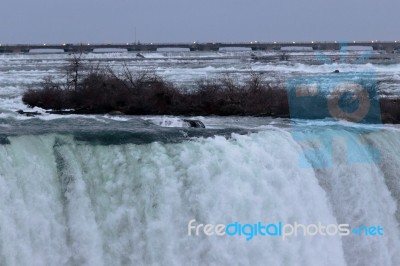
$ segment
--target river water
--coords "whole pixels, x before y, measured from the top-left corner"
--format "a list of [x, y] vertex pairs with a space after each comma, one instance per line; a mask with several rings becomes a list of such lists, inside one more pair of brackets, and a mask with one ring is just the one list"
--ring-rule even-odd
[[[35, 53], [0, 56], [0, 265], [265, 265], [400, 265], [399, 205], [400, 201], [400, 128], [396, 125], [363, 125], [331, 120], [296, 120], [261, 117], [193, 117], [205, 123], [206, 129], [188, 128], [180, 117], [157, 116], [55, 115], [36, 108], [42, 115], [30, 117], [18, 114], [17, 110], [30, 110], [20, 100], [25, 89], [37, 86], [45, 76], [51, 75], [62, 81], [69, 54]], [[97, 53], [84, 55], [85, 60], [113, 67], [118, 71], [124, 63], [133, 70], [152, 70], [179, 86], [190, 88], [197, 79], [229, 73], [241, 79], [253, 71], [264, 73], [268, 82], [283, 85], [288, 79], [329, 74], [336, 69], [359, 77], [373, 71], [379, 85], [379, 94], [383, 97], [399, 94], [400, 64], [353, 63], [339, 62], [318, 64], [297, 60], [295, 56], [320, 58], [314, 54], [292, 53], [289, 61], [256, 61], [251, 56], [269, 56], [265, 52], [231, 51], [212, 53], [174, 52], [143, 53], [145, 60], [128, 53]], [[188, 222], [194, 218], [197, 223], [228, 224], [236, 221], [252, 224], [256, 223], [349, 224], [350, 228], [382, 226], [384, 235], [308, 236], [301, 235], [284, 240], [280, 237], [259, 236], [247, 241], [245, 236], [188, 236]], [[311, 146], [301, 141], [311, 136], [323, 142], [328, 138], [331, 149], [316, 155], [308, 152]]]

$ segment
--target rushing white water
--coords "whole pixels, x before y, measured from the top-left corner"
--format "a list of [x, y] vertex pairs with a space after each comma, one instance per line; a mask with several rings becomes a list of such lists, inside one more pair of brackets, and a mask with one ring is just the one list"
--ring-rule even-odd
[[[69, 54], [27, 54], [0, 55], [0, 266], [87, 265], [316, 265], [400, 265], [400, 210], [400, 156], [400, 130], [395, 126], [341, 124], [330, 120], [312, 121], [292, 121], [262, 117], [191, 117], [203, 121], [207, 129], [190, 129], [182, 117], [149, 116], [140, 118], [129, 116], [63, 115], [47, 114], [40, 107], [33, 110], [43, 114], [37, 117], [27, 117], [14, 112], [20, 109], [29, 110], [20, 100], [25, 89], [37, 85], [49, 74], [62, 81]], [[252, 56], [271, 56], [266, 52], [223, 51], [216, 53], [166, 52], [144, 53], [145, 59], [138, 60], [135, 53], [96, 53], [85, 55], [84, 59], [95, 64], [105, 62], [109, 66], [118, 70], [124, 61], [131, 70], [154, 69], [157, 73], [180, 86], [186, 86], [198, 79], [229, 73], [243, 77], [251, 71], [263, 72], [268, 82], [285, 84], [288, 78], [322, 76], [337, 69], [357, 79], [366, 70], [375, 72], [380, 92], [398, 95], [400, 65], [354, 64], [338, 61], [331, 64], [316, 65], [296, 62], [265, 62], [252, 60]], [[188, 222], [196, 218], [196, 223], [227, 224], [237, 221], [241, 223], [262, 223], [347, 224], [352, 228], [378, 225], [384, 228], [384, 236], [300, 236], [287, 239], [257, 236], [247, 242], [245, 236], [188, 236]], [[310, 145], [300, 142], [299, 137], [308, 135], [323, 138], [334, 136], [332, 152], [313, 156], [306, 153]], [[295, 56], [315, 58], [313, 53], [291, 53]], [[331, 159], [334, 164], [326, 168], [315, 167]], [[371, 150], [365, 145], [347, 145], [358, 141], [376, 148]], [[306, 154], [305, 166], [298, 161]]]
[[[399, 182], [397, 173], [400, 168], [400, 161], [396, 153], [400, 148], [400, 132], [390, 129], [370, 133], [363, 138], [378, 147], [382, 160], [376, 164], [348, 164], [345, 145], [339, 141], [335, 149], [335, 167], [325, 169], [301, 168], [297, 162], [304, 148], [292, 138], [290, 131], [272, 127], [263, 131], [246, 135], [233, 135], [228, 139], [222, 137], [204, 138], [172, 144], [153, 143], [149, 144], [99, 145], [79, 141], [68, 135], [13, 136], [8, 138], [10, 143], [0, 147], [0, 265], [394, 265], [400, 265], [400, 236], [398, 226]], [[347, 223], [353, 226], [381, 224], [385, 231], [384, 237], [351, 236], [333, 237], [321, 236], [292, 238], [288, 239], [257, 237], [247, 242], [244, 237], [188, 236], [187, 226], [190, 219], [195, 219], [200, 223], [229, 223], [236, 220], [245, 223], [267, 222], [302, 223]], [[359, 133], [344, 129], [332, 129], [342, 136], [357, 138]], [[358, 152], [367, 157], [373, 155], [360, 148]]]

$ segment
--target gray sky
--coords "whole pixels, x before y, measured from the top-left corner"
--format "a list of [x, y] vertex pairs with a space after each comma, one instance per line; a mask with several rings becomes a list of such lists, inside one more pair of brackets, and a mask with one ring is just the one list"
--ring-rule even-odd
[[136, 28], [138, 40], [142, 42], [243, 41], [305, 41], [328, 40], [350, 41], [371, 40], [400, 40], [400, 0], [394, 0], [227, 0], [201, 0], [197, 1], [185, 0], [1, 0], [0, 11], [0, 43], [64, 43], [89, 42], [93, 43], [104, 42], [133, 42]]

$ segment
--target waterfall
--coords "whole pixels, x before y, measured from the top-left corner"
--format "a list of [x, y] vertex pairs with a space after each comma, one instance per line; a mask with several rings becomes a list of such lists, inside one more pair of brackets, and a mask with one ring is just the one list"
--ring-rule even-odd
[[[193, 139], [175, 143], [120, 144], [104, 145], [79, 140], [68, 134], [25, 135], [10, 137], [0, 148], [0, 265], [400, 265], [400, 236], [398, 227], [400, 196], [399, 168], [400, 132], [388, 129], [371, 133], [361, 137], [364, 141], [374, 145], [380, 152], [380, 162], [348, 164], [345, 142], [336, 142], [334, 150], [334, 167], [323, 169], [301, 166], [298, 161], [306, 148], [295, 140], [289, 131], [273, 127], [259, 132], [243, 135], [233, 133], [230, 138], [219, 136]], [[248, 242], [244, 236], [188, 236], [188, 222], [193, 219], [199, 223], [226, 224], [236, 221], [244, 223], [275, 222], [313, 224], [348, 224], [352, 227], [380, 225], [384, 228], [384, 236], [299, 236], [286, 239], [267, 237], [255, 237]], [[360, 137], [357, 131], [342, 129], [329, 129], [351, 139]], [[360, 146], [356, 152], [366, 157], [372, 156], [371, 151]], [[313, 164], [322, 157], [307, 157], [308, 163]]]

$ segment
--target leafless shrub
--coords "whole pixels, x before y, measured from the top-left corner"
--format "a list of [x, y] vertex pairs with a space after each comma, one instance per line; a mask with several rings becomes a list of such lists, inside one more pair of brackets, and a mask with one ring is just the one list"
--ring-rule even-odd
[[67, 70], [67, 79], [65, 84], [59, 84], [50, 79], [45, 79], [40, 89], [33, 89], [27, 90], [23, 97], [23, 101], [26, 105], [56, 110], [71, 109], [78, 113], [106, 113], [112, 111], [120, 111], [126, 114], [142, 115], [147, 114], [199, 115], [287, 115], [288, 113], [286, 93], [282, 90], [275, 90], [265, 83], [261, 74], [252, 72], [244, 84], [238, 81], [237, 77], [226, 74], [220, 77], [211, 79], [202, 79], [197, 82], [194, 90], [184, 92], [152, 71], [149, 70], [134, 72], [124, 65], [121, 72], [117, 73], [110, 68], [93, 67], [88, 69], [83, 67], [81, 56], [73, 57]]

